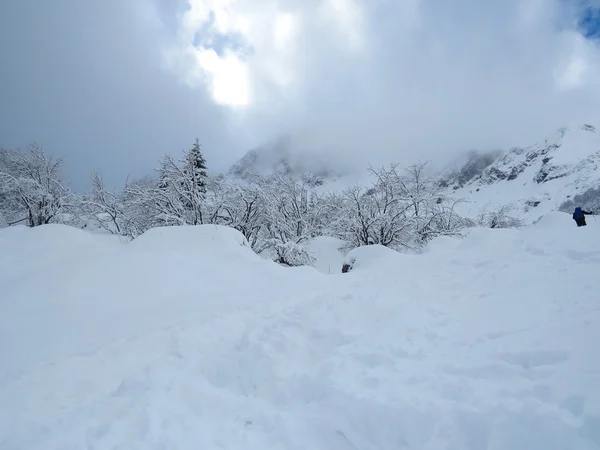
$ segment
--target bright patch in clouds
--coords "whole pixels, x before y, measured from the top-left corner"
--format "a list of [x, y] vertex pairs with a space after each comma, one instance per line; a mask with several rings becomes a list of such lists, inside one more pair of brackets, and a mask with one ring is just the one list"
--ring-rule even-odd
[[[168, 51], [168, 59], [184, 79], [191, 84], [201, 82], [208, 87], [216, 103], [237, 108], [253, 106], [259, 90], [264, 98], [270, 88], [291, 88], [295, 80], [294, 71], [303, 70], [301, 61], [294, 57], [297, 50], [297, 43], [316, 30], [322, 32], [323, 41], [328, 41], [327, 34], [334, 35], [330, 38], [339, 49], [358, 50], [364, 45], [363, 27], [360, 8], [354, 0], [309, 0], [301, 5], [291, 2], [287, 5], [283, 2], [266, 0], [257, 5], [255, 1], [245, 0], [188, 0], [189, 8], [181, 19], [176, 48]], [[215, 51], [214, 41], [225, 42], [232, 39], [237, 45], [225, 45], [224, 51]]]
[[293, 38], [296, 31], [297, 24], [294, 15], [290, 13], [277, 13], [275, 18], [274, 33], [275, 47], [279, 50], [285, 49], [286, 47]]
[[349, 50], [361, 50], [365, 44], [363, 14], [357, 2], [353, 0], [328, 0], [322, 3], [322, 14], [335, 25], [335, 30], [339, 35], [340, 43], [345, 45]]
[[563, 55], [557, 64], [556, 73], [556, 79], [557, 87], [562, 90], [568, 90], [582, 88], [589, 86], [600, 86], [600, 53], [598, 45], [593, 41], [586, 39], [580, 34], [576, 32], [567, 32], [564, 36], [564, 42]]
[[251, 97], [248, 70], [247, 66], [235, 55], [228, 52], [220, 57], [214, 49], [199, 49], [196, 53], [197, 61], [200, 67], [207, 72], [209, 80], [208, 81], [214, 100], [218, 103], [235, 107], [244, 107], [250, 104]]

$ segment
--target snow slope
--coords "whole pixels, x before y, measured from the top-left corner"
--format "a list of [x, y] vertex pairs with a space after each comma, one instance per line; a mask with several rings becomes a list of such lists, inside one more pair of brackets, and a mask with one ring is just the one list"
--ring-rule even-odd
[[[600, 308], [596, 281], [600, 268], [600, 228], [592, 219], [587, 228], [576, 228], [567, 214], [552, 213], [531, 227], [518, 230], [472, 229], [464, 239], [438, 238], [422, 255], [403, 255], [375, 248], [353, 250], [356, 264], [349, 274], [326, 275], [310, 268], [284, 268], [253, 255], [238, 232], [215, 226], [155, 229], [130, 244], [118, 244], [104, 236], [58, 226], [0, 229], [0, 449], [61, 449], [396, 449], [583, 450], [600, 449]], [[333, 242], [323, 242], [329, 255]]]
[[504, 205], [514, 205], [516, 214], [530, 223], [547, 213], [556, 210], [567, 200], [590, 189], [600, 187], [600, 134], [592, 125], [563, 127], [543, 141], [527, 147], [512, 149], [500, 157], [477, 177], [462, 187], [454, 191], [455, 195], [468, 201], [458, 208], [458, 212], [466, 216], [475, 217], [482, 208], [492, 208]]

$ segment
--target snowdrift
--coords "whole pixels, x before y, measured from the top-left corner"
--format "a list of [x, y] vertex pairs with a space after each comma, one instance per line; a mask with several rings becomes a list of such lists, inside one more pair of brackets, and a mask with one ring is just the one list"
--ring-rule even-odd
[[[116, 244], [108, 238], [55, 227], [0, 231], [0, 449], [122, 448], [339, 449], [374, 448], [496, 450], [600, 450], [600, 313], [596, 281], [600, 268], [600, 227], [591, 219], [587, 228], [576, 228], [569, 215], [555, 213], [522, 230], [473, 229], [462, 239], [438, 239], [421, 255], [400, 255], [378, 247], [353, 250], [357, 270], [326, 276], [314, 270], [290, 270], [254, 256], [234, 231], [211, 227], [158, 229], [129, 244]], [[332, 254], [333, 242], [324, 242], [323, 254]]]
[[[175, 227], [153, 229], [131, 242], [124, 244], [110, 236], [97, 235], [63, 225], [50, 225], [29, 229], [24, 227], [0, 229], [0, 354], [5, 356], [0, 375], [17, 374], [56, 359], [92, 350], [111, 341], [170, 326], [207, 319], [218, 311], [255, 301], [251, 292], [257, 286], [269, 286], [276, 277], [292, 286], [302, 283], [302, 278], [286, 273], [284, 269], [257, 256], [249, 247], [243, 236], [233, 229], [219, 226]], [[268, 294], [275, 299], [287, 292], [274, 283]]]

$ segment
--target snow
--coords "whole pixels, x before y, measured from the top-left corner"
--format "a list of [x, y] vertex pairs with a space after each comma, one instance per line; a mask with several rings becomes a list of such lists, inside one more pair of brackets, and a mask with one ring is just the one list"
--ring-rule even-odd
[[552, 162], [557, 165], [570, 165], [596, 155], [600, 152], [600, 136], [594, 128], [590, 128], [578, 126], [570, 126], [564, 128], [564, 135], [561, 139], [557, 137], [553, 140], [560, 141], [560, 145], [559, 151], [555, 152]]
[[377, 271], [379, 265], [387, 265], [390, 259], [392, 264], [395, 262], [395, 259], [408, 257], [386, 247], [381, 245], [372, 245], [368, 246], [362, 246], [349, 251], [344, 260], [344, 264], [351, 266], [351, 270], [355, 270], [363, 268], [376, 268]]
[[326, 274], [332, 274], [340, 272], [343, 264], [346, 251], [343, 249], [348, 245], [342, 240], [337, 238], [326, 236], [319, 236], [310, 240], [307, 246], [308, 250], [315, 259], [313, 266], [320, 272]]
[[569, 214], [550, 213], [532, 226], [521, 229], [472, 229], [462, 238], [437, 238], [421, 255], [404, 255], [376, 247], [355, 249], [345, 257], [354, 257], [357, 264], [350, 273], [321, 274], [327, 258], [338, 258], [335, 241], [324, 239], [311, 243], [317, 251], [322, 244], [321, 271], [310, 268], [285, 268], [254, 255], [240, 234], [224, 227], [206, 226], [156, 229], [125, 245], [107, 236], [55, 225], [29, 229], [18, 227], [0, 231], [0, 449], [96, 449], [387, 449], [600, 450], [600, 312], [596, 281], [600, 268], [600, 226], [590, 219], [588, 228], [576, 228]]

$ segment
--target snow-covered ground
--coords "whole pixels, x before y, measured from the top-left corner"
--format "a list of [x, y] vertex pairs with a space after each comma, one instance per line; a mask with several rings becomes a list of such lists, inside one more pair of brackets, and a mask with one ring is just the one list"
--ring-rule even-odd
[[321, 269], [281, 267], [254, 255], [237, 232], [214, 226], [154, 229], [128, 245], [106, 236], [60, 226], [0, 229], [0, 450], [132, 449], [394, 449], [581, 450], [600, 449], [600, 309], [598, 281], [600, 270], [600, 224], [589, 218], [588, 228], [576, 228], [569, 215], [553, 212], [531, 227], [518, 230], [473, 229], [464, 239], [438, 238], [422, 255], [402, 255], [377, 247], [358, 249], [345, 256], [355, 261], [351, 273], [324, 269], [343, 260], [333, 241], [325, 240], [317, 263]]

